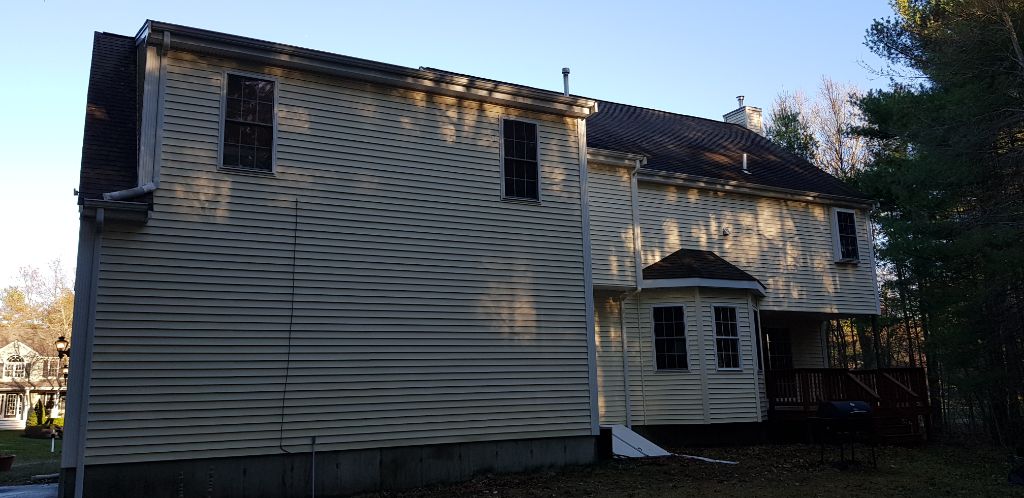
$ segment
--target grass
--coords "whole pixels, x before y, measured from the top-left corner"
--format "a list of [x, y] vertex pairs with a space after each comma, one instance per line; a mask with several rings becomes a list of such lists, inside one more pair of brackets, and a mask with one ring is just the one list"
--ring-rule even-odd
[[0, 485], [6, 485], [28, 483], [32, 475], [50, 474], [59, 472], [61, 449], [61, 441], [57, 439], [55, 453], [50, 453], [50, 439], [34, 439], [23, 437], [23, 431], [16, 430], [12, 431], [0, 431], [0, 453], [16, 455], [11, 471], [0, 472]]
[[[819, 496], [842, 497], [917, 496], [1024, 497], [1024, 487], [1012, 487], [1006, 482], [1010, 465], [1004, 450], [981, 446], [932, 445], [918, 448], [883, 447], [878, 449], [878, 467], [858, 464], [842, 470], [827, 460], [834, 455], [826, 453], [826, 464], [820, 463], [818, 447], [809, 445], [771, 445], [727, 448], [687, 448], [678, 452], [740, 462], [736, 465], [713, 464], [677, 457], [641, 460], [615, 460], [584, 467], [574, 467], [561, 470], [510, 475], [485, 475], [463, 484], [364, 495], [368, 497], [437, 498], [446, 497], [564, 497], [602, 496], [617, 497], [738, 496], [749, 497], [788, 497]], [[868, 454], [858, 452], [858, 459]]]

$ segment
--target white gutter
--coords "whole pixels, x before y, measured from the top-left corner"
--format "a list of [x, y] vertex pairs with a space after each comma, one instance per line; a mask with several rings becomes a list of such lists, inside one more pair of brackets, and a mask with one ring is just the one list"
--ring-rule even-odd
[[861, 208], [873, 206], [874, 201], [870, 200], [776, 187], [693, 175], [644, 169], [639, 174], [639, 179], [647, 182], [690, 187], [717, 191], [728, 192], [806, 202], [811, 202], [839, 206]]
[[648, 280], [644, 281], [643, 289], [669, 288], [692, 287], [724, 288], [731, 289], [749, 290], [753, 291], [762, 297], [766, 296], [766, 289], [764, 285], [757, 281], [698, 278], [677, 278], [675, 279], [664, 279]]

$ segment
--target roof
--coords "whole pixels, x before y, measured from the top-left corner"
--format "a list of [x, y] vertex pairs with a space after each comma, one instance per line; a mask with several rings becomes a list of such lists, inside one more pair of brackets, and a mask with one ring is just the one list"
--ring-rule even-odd
[[748, 281], [758, 282], [757, 279], [738, 267], [730, 263], [713, 252], [693, 249], [681, 249], [658, 261], [644, 268], [643, 275], [643, 280], [674, 279], [689, 279], [693, 278], [721, 280]]
[[[598, 107], [600, 111], [587, 119], [587, 139], [589, 147], [644, 155], [648, 158], [644, 169], [784, 189], [860, 199], [868, 198], [802, 158], [773, 143], [764, 137], [739, 125], [652, 109], [610, 102], [600, 101]], [[749, 174], [742, 172], [742, 157], [747, 153]]]
[[94, 36], [91, 70], [88, 89], [78, 201], [81, 205], [85, 200], [100, 199], [103, 193], [131, 188], [137, 186], [137, 119], [136, 54], [134, 38], [113, 34], [96, 32]]
[[0, 349], [8, 346], [16, 341], [28, 347], [38, 354], [44, 356], [56, 356], [56, 348], [54, 344], [59, 334], [46, 329], [16, 328], [12, 328], [0, 327]]

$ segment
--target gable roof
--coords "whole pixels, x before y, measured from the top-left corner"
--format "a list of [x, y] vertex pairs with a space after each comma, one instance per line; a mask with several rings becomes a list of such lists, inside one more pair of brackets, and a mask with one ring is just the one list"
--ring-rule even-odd
[[687, 249], [681, 249], [644, 268], [643, 275], [643, 280], [674, 279], [688, 279], [692, 278], [759, 282], [755, 277], [710, 251]]
[[88, 92], [83, 141], [78, 203], [82, 204], [85, 200], [100, 199], [103, 193], [135, 187], [137, 183], [137, 85], [135, 40], [131, 37], [95, 32]]
[[[587, 139], [589, 147], [644, 155], [648, 159], [643, 169], [792, 190], [867, 200], [868, 198], [805, 160], [776, 145], [766, 138], [739, 125], [663, 111], [604, 101], [599, 101], [599, 113], [587, 119]], [[749, 174], [742, 172], [742, 154], [747, 153]]]

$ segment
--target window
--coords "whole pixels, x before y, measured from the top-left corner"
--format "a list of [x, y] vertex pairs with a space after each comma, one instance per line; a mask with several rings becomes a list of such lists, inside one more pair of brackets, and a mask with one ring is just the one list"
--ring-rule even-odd
[[49, 358], [44, 358], [42, 362], [42, 376], [45, 378], [57, 378], [60, 374], [61, 366], [60, 359], [51, 357]]
[[503, 191], [504, 197], [522, 199], [539, 200], [539, 166], [537, 156], [537, 125], [533, 123], [504, 119], [502, 123], [503, 142], [502, 147]]
[[738, 334], [737, 312], [735, 307], [726, 307], [714, 306], [715, 341], [718, 369], [739, 369], [740, 365], [739, 332]]
[[840, 261], [854, 262], [859, 259], [858, 241], [856, 223], [855, 212], [851, 210], [840, 209], [836, 209], [834, 219], [834, 232], [836, 236], [836, 259]]
[[3, 377], [12, 378], [24, 378], [26, 373], [24, 359], [19, 355], [11, 355], [6, 360], [3, 367]]
[[685, 332], [684, 311], [683, 306], [673, 306], [669, 307], [654, 307], [652, 315], [655, 346], [656, 366], [658, 370], [679, 369], [688, 369], [688, 363]]
[[224, 115], [222, 164], [224, 167], [269, 172], [273, 169], [275, 82], [246, 76], [228, 74], [227, 79], [226, 110]]

